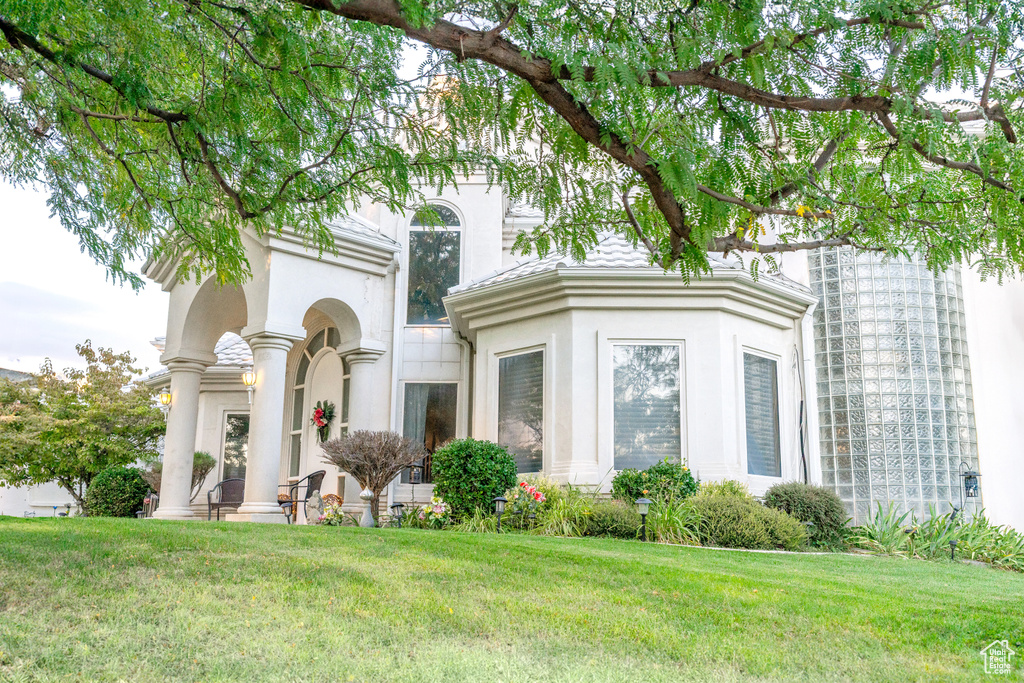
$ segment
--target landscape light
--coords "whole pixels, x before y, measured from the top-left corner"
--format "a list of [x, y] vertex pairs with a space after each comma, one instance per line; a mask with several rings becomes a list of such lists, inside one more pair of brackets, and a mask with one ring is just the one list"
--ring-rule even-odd
[[652, 501], [646, 498], [641, 498], [636, 500], [636, 504], [642, 520], [641, 529], [642, 540], [647, 542], [646, 523], [646, 518]]
[[397, 502], [390, 506], [392, 513], [393, 519], [397, 520], [397, 528], [401, 528], [402, 516], [405, 505], [401, 502]]
[[507, 499], [500, 495], [492, 499], [495, 506], [495, 512], [497, 516], [497, 531], [501, 531], [501, 518], [504, 512]]

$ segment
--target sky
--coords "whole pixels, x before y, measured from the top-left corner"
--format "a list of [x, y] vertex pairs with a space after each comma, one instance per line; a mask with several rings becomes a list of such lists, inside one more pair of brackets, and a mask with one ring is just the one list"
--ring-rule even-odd
[[50, 217], [45, 193], [0, 183], [0, 368], [36, 372], [46, 357], [50, 358], [57, 369], [84, 366], [74, 346], [90, 338], [93, 345], [112, 348], [117, 352], [130, 351], [137, 360], [137, 366], [153, 371], [159, 368], [159, 353], [150, 343], [153, 338], [164, 335], [169, 297], [157, 284], [148, 281], [141, 293], [112, 282], [106, 271], [81, 250], [77, 238], [62, 227], [58, 219]]

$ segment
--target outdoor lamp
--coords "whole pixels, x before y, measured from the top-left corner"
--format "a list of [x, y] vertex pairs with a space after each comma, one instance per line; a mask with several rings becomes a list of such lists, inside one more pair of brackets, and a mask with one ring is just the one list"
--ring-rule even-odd
[[955, 550], [958, 544], [958, 540], [954, 539], [949, 542], [951, 550], [951, 560], [955, 560]]
[[242, 380], [248, 391], [249, 403], [251, 406], [254, 387], [256, 382], [256, 375], [254, 371], [250, 366], [242, 372]]
[[402, 516], [405, 505], [401, 502], [397, 502], [390, 506], [392, 512], [392, 516], [397, 522], [397, 528], [401, 528]]
[[979, 483], [978, 479], [981, 475], [973, 470], [969, 470], [960, 474], [963, 479], [965, 497], [970, 498], [974, 498], [978, 497], [979, 489]]
[[646, 498], [641, 498], [636, 500], [636, 504], [642, 520], [641, 529], [641, 533], [643, 541], [647, 541], [646, 524], [646, 517], [649, 511], [649, 508], [652, 503], [652, 501]]
[[495, 512], [497, 516], [497, 531], [501, 531], [501, 518], [504, 512], [507, 499], [500, 495], [492, 499], [495, 506]]
[[159, 394], [159, 402], [161, 405], [161, 410], [166, 414], [169, 410], [172, 398], [170, 391], [165, 390]]
[[410, 483], [415, 485], [422, 483], [422, 466], [418, 465], [412, 465], [410, 472]]

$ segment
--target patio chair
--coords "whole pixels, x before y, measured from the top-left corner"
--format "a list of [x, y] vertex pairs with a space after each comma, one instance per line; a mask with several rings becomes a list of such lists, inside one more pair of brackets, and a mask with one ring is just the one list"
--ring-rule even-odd
[[281, 485], [279, 488], [285, 489], [287, 493], [278, 496], [279, 502], [286, 516], [287, 522], [291, 525], [293, 518], [298, 519], [298, 505], [307, 501], [313, 492], [319, 493], [321, 485], [326, 474], [326, 470], [318, 470], [293, 483]]
[[[208, 521], [210, 521], [212, 515], [212, 511], [216, 508], [217, 512], [217, 518], [218, 522], [221, 507], [236, 508], [244, 501], [244, 491], [245, 479], [241, 478], [229, 478], [220, 482], [211, 489], [207, 494], [208, 500]], [[213, 501], [215, 492], [217, 495], [217, 502]]]

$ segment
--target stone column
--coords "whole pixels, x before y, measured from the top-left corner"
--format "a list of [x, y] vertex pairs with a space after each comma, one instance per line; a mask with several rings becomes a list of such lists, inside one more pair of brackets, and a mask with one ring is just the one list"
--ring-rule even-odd
[[279, 336], [261, 334], [246, 339], [253, 352], [253, 367], [256, 378], [250, 415], [244, 500], [236, 513], [227, 515], [228, 521], [241, 521], [285, 523], [286, 519], [277, 501], [281, 461], [287, 363], [287, 355], [293, 340]]
[[[384, 347], [363, 343], [358, 346], [338, 352], [349, 367], [349, 400], [348, 431], [381, 429], [382, 427], [374, 417], [374, 393], [388, 387], [375, 387], [373, 383], [374, 362], [384, 353]], [[364, 507], [360, 497], [362, 486], [351, 476], [346, 473], [343, 512], [361, 513]]]
[[192, 468], [195, 449], [201, 377], [208, 364], [199, 361], [178, 359], [166, 362], [171, 378], [170, 386], [171, 401], [168, 413], [161, 481], [159, 506], [153, 517], [160, 519], [193, 519], [193, 513], [190, 506]]

